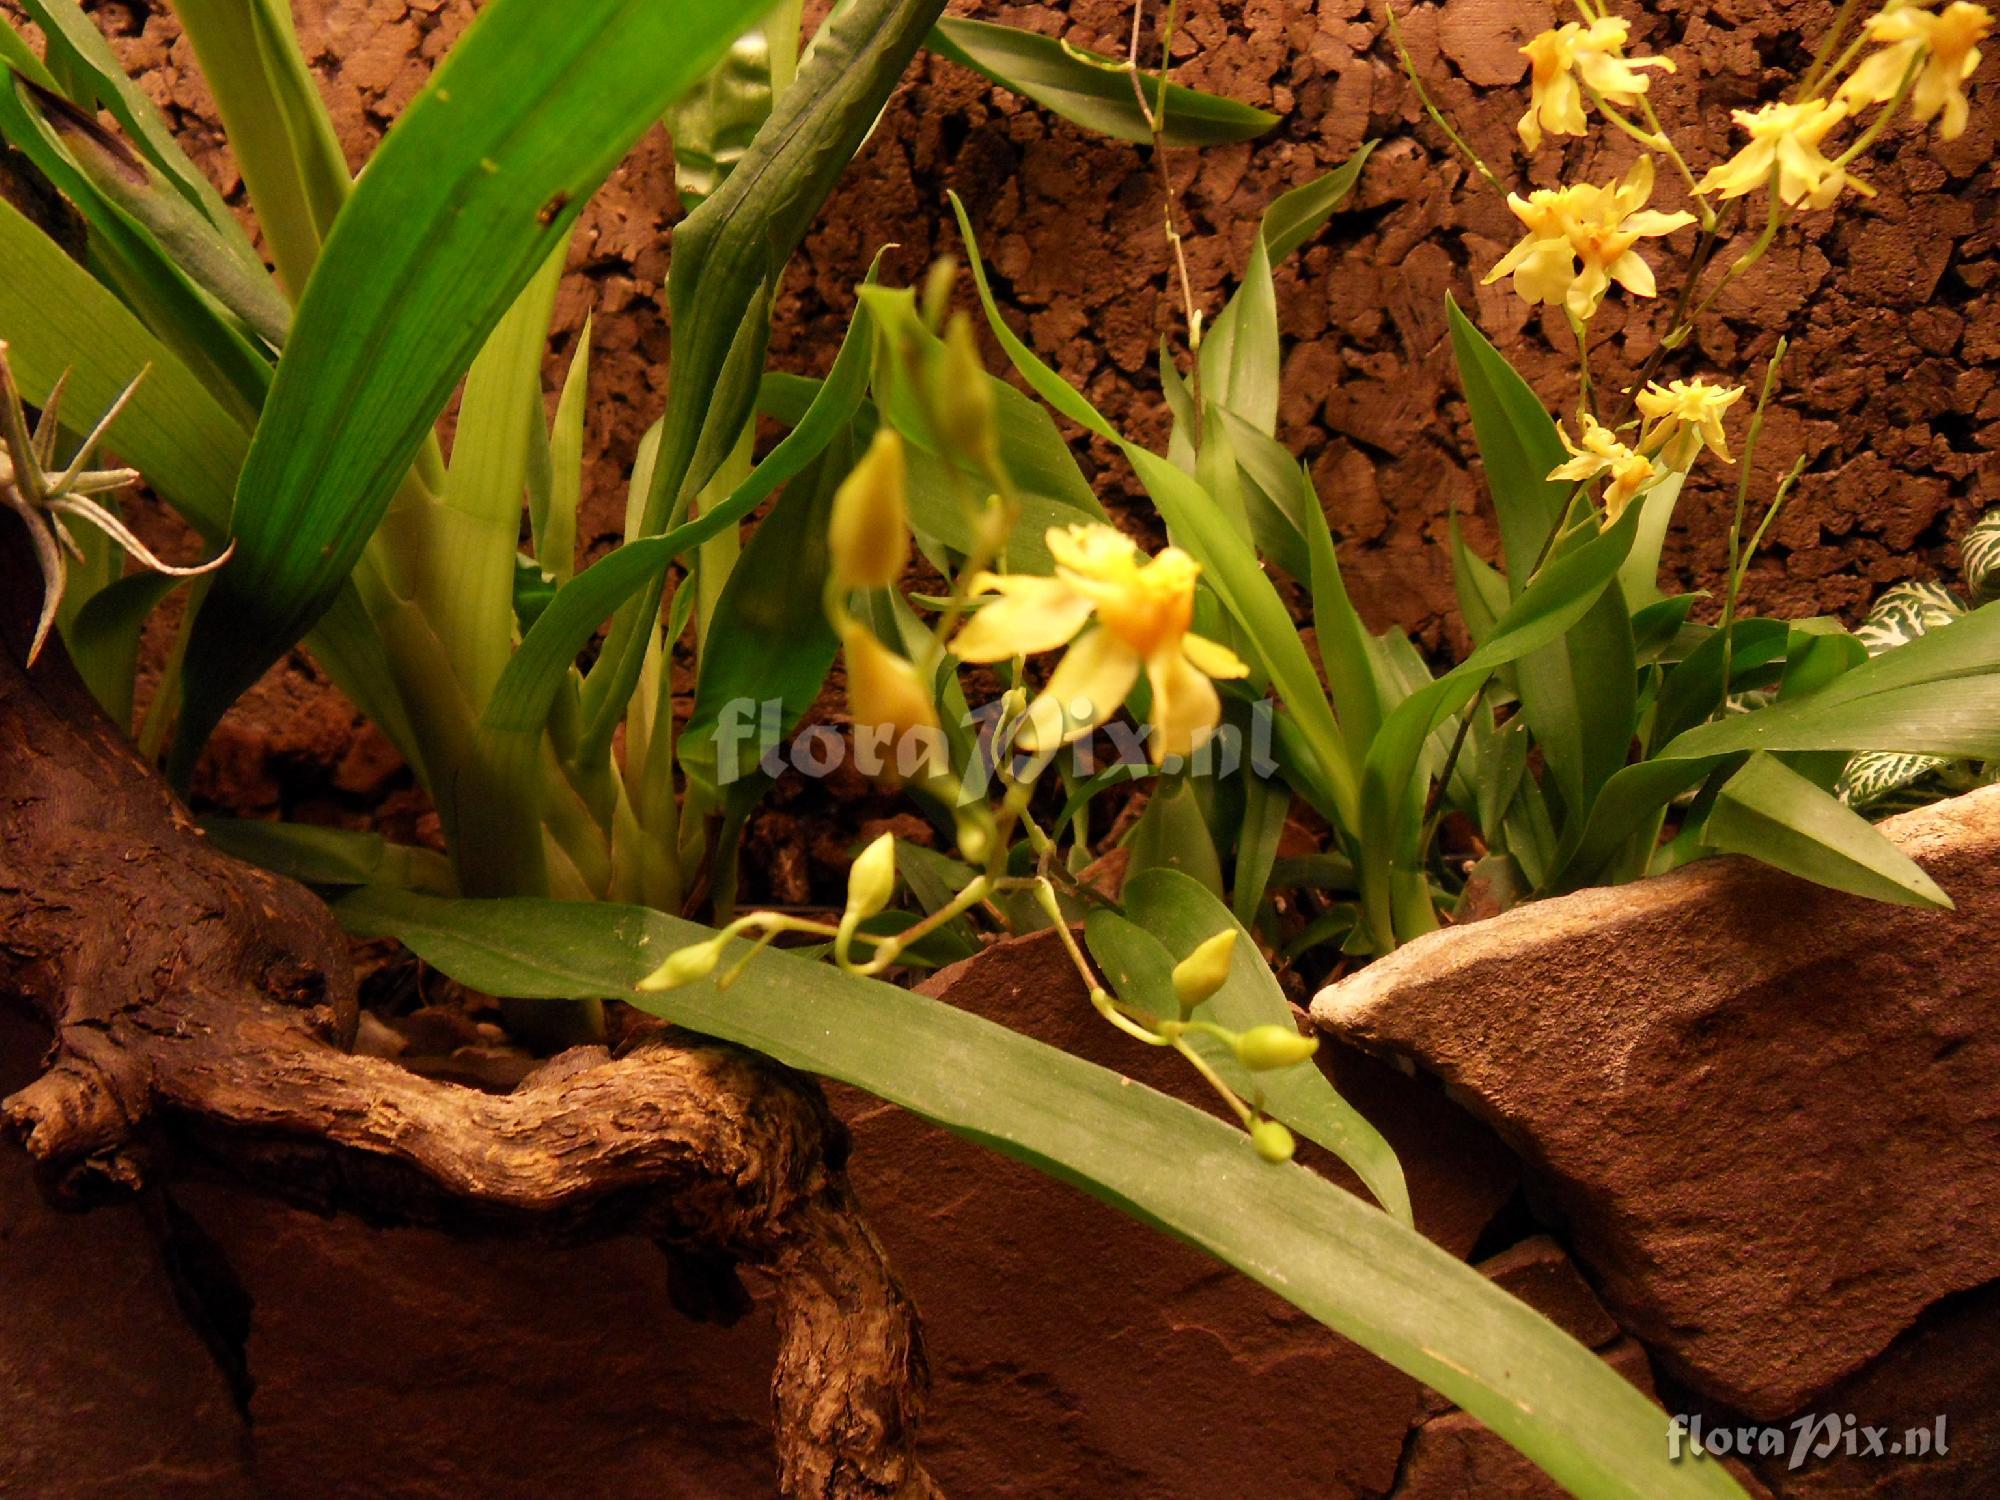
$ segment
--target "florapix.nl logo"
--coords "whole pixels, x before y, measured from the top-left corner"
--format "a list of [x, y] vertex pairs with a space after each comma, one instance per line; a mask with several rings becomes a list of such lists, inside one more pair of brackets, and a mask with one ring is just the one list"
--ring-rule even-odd
[[1926, 1424], [1904, 1428], [1866, 1423], [1850, 1413], [1809, 1413], [1779, 1424], [1714, 1423], [1696, 1415], [1677, 1415], [1668, 1427], [1668, 1457], [1675, 1462], [1700, 1453], [1718, 1458], [1780, 1459], [1791, 1472], [1837, 1457], [1896, 1459], [1941, 1457], [1949, 1452], [1947, 1414], [1937, 1414]]
[[[922, 767], [949, 759], [948, 731], [924, 726], [897, 729], [884, 725], [810, 723], [786, 738], [787, 707], [780, 699], [732, 698], [718, 707], [714, 732], [716, 779], [723, 786], [755, 773], [775, 780], [788, 772], [820, 780], [849, 765], [868, 778], [914, 779]], [[1240, 716], [1226, 720], [1188, 756], [1166, 755], [1157, 764], [1164, 773], [1223, 778], [1245, 771], [1267, 780], [1280, 769], [1273, 753], [1275, 704], [1264, 700], [1243, 706]], [[1149, 750], [1155, 731], [1150, 723], [1113, 719], [1061, 748], [1069, 773], [1082, 780], [1121, 768], [1141, 770], [1155, 764]], [[981, 797], [1002, 752], [1021, 765], [1032, 757], [1004, 741], [1001, 703], [994, 702], [969, 711], [956, 724], [962, 743], [978, 747], [964, 789], [967, 797]]]

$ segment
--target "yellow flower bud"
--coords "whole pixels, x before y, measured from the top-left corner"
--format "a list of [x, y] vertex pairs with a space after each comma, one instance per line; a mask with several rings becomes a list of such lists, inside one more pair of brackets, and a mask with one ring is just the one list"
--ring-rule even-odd
[[1259, 1118], [1250, 1127], [1251, 1142], [1258, 1155], [1267, 1162], [1278, 1164], [1291, 1160], [1295, 1151], [1295, 1140], [1290, 1130], [1280, 1122], [1269, 1118]]
[[954, 256], [947, 254], [932, 262], [927, 271], [920, 303], [922, 319], [926, 327], [935, 332], [943, 323], [953, 295], [958, 262]]
[[[881, 754], [880, 772], [885, 776], [926, 779], [948, 769], [948, 751], [931, 693], [912, 663], [886, 648], [866, 625], [847, 617], [839, 626], [846, 666], [849, 711], [858, 731], [868, 729], [888, 741], [869, 747], [869, 755]], [[865, 759], [862, 768], [875, 775], [873, 759]]]
[[1238, 930], [1231, 927], [1205, 940], [1175, 966], [1172, 972], [1172, 981], [1176, 997], [1184, 1010], [1191, 1010], [1211, 997], [1228, 979]]
[[934, 368], [934, 402], [942, 430], [940, 435], [951, 450], [973, 461], [983, 472], [991, 473], [998, 468], [999, 456], [995, 400], [969, 318], [962, 310], [951, 317], [944, 332], [942, 353]]
[[1238, 1036], [1234, 1044], [1237, 1060], [1251, 1071], [1265, 1071], [1291, 1066], [1309, 1059], [1317, 1050], [1318, 1038], [1303, 1036], [1287, 1025], [1262, 1024], [1251, 1028]]
[[899, 580], [909, 560], [910, 548], [907, 513], [905, 460], [901, 439], [891, 428], [880, 427], [866, 453], [836, 491], [828, 531], [834, 577], [843, 588], [889, 587]]
[[955, 817], [956, 840], [959, 851], [964, 859], [976, 865], [984, 863], [991, 848], [993, 833], [991, 816], [982, 804], [957, 810]]
[[893, 834], [884, 833], [870, 843], [854, 861], [848, 876], [848, 898], [841, 925], [850, 927], [875, 915], [885, 909], [894, 893], [896, 878], [895, 838]]
[[652, 993], [670, 991], [698, 981], [708, 976], [718, 963], [726, 937], [720, 936], [678, 949], [635, 987], [640, 991]]

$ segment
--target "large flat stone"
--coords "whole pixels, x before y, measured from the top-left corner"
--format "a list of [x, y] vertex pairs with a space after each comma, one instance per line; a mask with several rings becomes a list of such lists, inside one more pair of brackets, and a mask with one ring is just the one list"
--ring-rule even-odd
[[1713, 859], [1640, 884], [1561, 897], [1420, 940], [1317, 996], [1312, 1013], [1326, 1031], [1372, 1049], [1411, 1058], [1443, 1079], [1517, 1148], [1615, 1315], [1687, 1384], [1760, 1418], [1786, 1416], [1881, 1352], [1934, 1301], [2000, 1277], [2000, 787], [1898, 818], [1884, 827], [1959, 903], [1951, 914], [1888, 906], [1832, 893], [1741, 859]]

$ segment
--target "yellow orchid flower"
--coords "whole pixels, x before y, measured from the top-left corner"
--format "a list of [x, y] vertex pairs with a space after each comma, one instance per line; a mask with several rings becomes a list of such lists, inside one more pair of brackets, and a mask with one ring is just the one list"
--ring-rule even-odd
[[950, 648], [963, 662], [988, 664], [1073, 643], [1029, 708], [1016, 742], [1031, 754], [1081, 737], [1107, 721], [1125, 700], [1143, 669], [1152, 690], [1150, 756], [1188, 755], [1212, 734], [1220, 718], [1220, 701], [1210, 680], [1243, 677], [1248, 669], [1228, 648], [1190, 632], [1199, 564], [1175, 546], [1148, 560], [1129, 539], [1110, 526], [1094, 524], [1049, 529], [1045, 541], [1058, 566], [1054, 577], [980, 575], [974, 589], [996, 595], [956, 635]]
[[1686, 470], [1704, 445], [1725, 462], [1733, 463], [1722, 424], [1722, 415], [1746, 393], [1742, 386], [1715, 386], [1698, 377], [1692, 381], [1675, 380], [1664, 386], [1652, 382], [1636, 396], [1635, 404], [1648, 424], [1639, 451], [1657, 454], [1670, 469]]
[[1654, 296], [1657, 288], [1652, 270], [1635, 248], [1641, 238], [1663, 236], [1696, 221], [1691, 212], [1666, 213], [1643, 208], [1653, 190], [1654, 170], [1651, 157], [1640, 157], [1622, 182], [1604, 185], [1581, 184], [1533, 191], [1526, 200], [1510, 193], [1509, 206], [1529, 232], [1485, 277], [1485, 285], [1511, 274], [1518, 294], [1531, 304], [1564, 304], [1579, 321], [1592, 317], [1613, 281], [1642, 296]]
[[1540, 149], [1545, 131], [1560, 135], [1584, 135], [1586, 130], [1584, 89], [1588, 88], [1610, 104], [1630, 108], [1646, 93], [1651, 81], [1640, 69], [1653, 68], [1674, 72], [1674, 62], [1659, 55], [1627, 59], [1621, 54], [1630, 36], [1626, 20], [1606, 16], [1591, 21], [1588, 26], [1574, 21], [1542, 33], [1518, 50], [1531, 61], [1531, 105], [1516, 127], [1528, 150]]
[[1546, 478], [1581, 483], [1604, 475], [1610, 478], [1603, 496], [1605, 526], [1617, 520], [1631, 500], [1660, 476], [1654, 461], [1620, 441], [1613, 432], [1588, 413], [1584, 414], [1581, 441], [1573, 441], [1564, 425], [1557, 425], [1560, 437], [1572, 460], [1551, 470]]
[[1762, 188], [1776, 170], [1781, 200], [1794, 207], [1804, 202], [1816, 209], [1827, 208], [1845, 186], [1872, 197], [1874, 190], [1821, 153], [1821, 141], [1850, 113], [1844, 104], [1814, 98], [1798, 103], [1772, 103], [1755, 110], [1732, 110], [1732, 119], [1751, 134], [1751, 141], [1727, 161], [1708, 170], [1698, 187], [1702, 193], [1717, 192], [1724, 198], [1734, 198]]
[[1858, 66], [1837, 92], [1837, 102], [1851, 111], [1894, 100], [1911, 65], [1921, 57], [1921, 67], [1910, 96], [1911, 113], [1922, 123], [1942, 114], [1939, 136], [1952, 141], [1963, 133], [1969, 116], [1964, 87], [1982, 61], [1978, 45], [1992, 30], [1994, 15], [1983, 5], [1957, 0], [1936, 13], [1911, 4], [1891, 4], [1864, 23], [1868, 38], [1882, 46]]

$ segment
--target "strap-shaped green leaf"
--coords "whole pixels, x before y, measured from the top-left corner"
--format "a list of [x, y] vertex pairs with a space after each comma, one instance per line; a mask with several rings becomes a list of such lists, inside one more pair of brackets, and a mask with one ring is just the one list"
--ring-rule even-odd
[[575, 0], [558, 7], [535, 0], [493, 0], [399, 119], [338, 219], [312, 275], [240, 481], [234, 527], [239, 549], [196, 622], [178, 760], [185, 765], [224, 710], [323, 613], [348, 575], [460, 374], [532, 273], [565, 238], [583, 204], [631, 143], [726, 46], [744, 18], [735, 0]]
[[1718, 851], [1744, 854], [1822, 885], [1890, 903], [1950, 908], [1952, 902], [1936, 882], [1857, 813], [1774, 756], [1754, 754], [1722, 789], [1702, 830], [1702, 843]]
[[[1583, 818], [1605, 782], [1625, 763], [1636, 717], [1634, 652], [1629, 611], [1620, 588], [1613, 588], [1558, 641], [1521, 659], [1515, 669], [1519, 698], [1570, 818]], [[1531, 388], [1448, 297], [1447, 312], [1452, 342], [1506, 551], [1511, 591], [1518, 596], [1550, 545], [1551, 532], [1585, 502], [1573, 502], [1573, 486], [1546, 477], [1568, 457], [1555, 424]], [[1666, 521], [1641, 505], [1640, 522]]]
[[[636, 534], [650, 537], [684, 516], [687, 504], [737, 443], [754, 410], [769, 332], [768, 319], [754, 308], [772, 296], [784, 265], [868, 132], [916, 48], [942, 8], [943, 0], [856, 0], [836, 11], [813, 41], [809, 56], [742, 158], [714, 192], [675, 229], [668, 287], [673, 336], [672, 375], [657, 454]], [[624, 715], [657, 623], [658, 590], [651, 590], [622, 609], [586, 685], [581, 754], [595, 757]]]
[[335, 909], [350, 931], [397, 937], [452, 978], [489, 994], [578, 998], [618, 994], [691, 1029], [758, 1049], [795, 1068], [841, 1080], [1076, 1185], [1206, 1251], [1442, 1393], [1493, 1428], [1572, 1493], [1600, 1500], [1718, 1500], [1743, 1494], [1721, 1464], [1698, 1453], [1670, 1460], [1668, 1416], [1576, 1340], [1393, 1217], [1301, 1167], [1258, 1161], [1239, 1129], [1152, 1089], [947, 1004], [780, 952], [762, 952], [727, 992], [702, 983], [659, 996], [635, 995], [631, 987], [675, 948], [711, 936], [708, 930], [640, 907], [522, 900], [450, 901], [370, 888], [345, 897]]
[[[926, 43], [934, 51], [977, 72], [994, 83], [1021, 94], [1075, 124], [1122, 141], [1148, 143], [1153, 135], [1135, 95], [1135, 80], [1122, 61], [1072, 51], [1057, 40], [1014, 27], [954, 17], [939, 21]], [[1236, 101], [1207, 94], [1169, 82], [1165, 85], [1162, 139], [1167, 146], [1201, 146], [1251, 139], [1275, 127], [1280, 117]], [[1150, 108], [1160, 109], [1161, 85], [1156, 74], [1138, 71]]]
[[1428, 737], [1446, 718], [1465, 704], [1488, 674], [1563, 638], [1602, 598], [1631, 547], [1639, 512], [1630, 508], [1617, 524], [1545, 566], [1495, 625], [1491, 637], [1457, 667], [1402, 701], [1385, 719], [1369, 750], [1363, 783], [1360, 847], [1364, 851], [1363, 892], [1376, 937], [1416, 935], [1391, 917], [1392, 885], [1400, 876], [1414, 882], [1422, 877], [1421, 817], [1410, 817], [1412, 783]]
[[1331, 172], [1280, 195], [1268, 205], [1260, 222], [1260, 232], [1270, 263], [1274, 268], [1297, 250], [1337, 211], [1353, 188], [1378, 142], [1372, 139], [1361, 146], [1348, 160]]
[[800, 473], [853, 418], [866, 387], [871, 326], [864, 310], [858, 310], [832, 367], [796, 426], [722, 505], [662, 535], [627, 543], [561, 587], [511, 658], [484, 712], [485, 729], [496, 734], [539, 735], [555, 703], [557, 691], [576, 657], [602, 622], [635, 594], [661, 580], [673, 560], [727, 527], [737, 526], [781, 485]]
[[189, 159], [147, 95], [127, 75], [93, 19], [71, 0], [23, 0], [23, 6], [42, 28], [53, 61], [60, 61], [72, 78], [87, 82], [90, 91], [156, 168], [170, 178], [178, 192], [203, 215], [234, 255], [262, 275], [262, 267], [248, 238], [213, 184]]
[[282, 281], [295, 302], [303, 291], [332, 224], [353, 188], [333, 124], [300, 49], [287, 0], [175, 0], [174, 12], [195, 52], [215, 101], [260, 228]]

